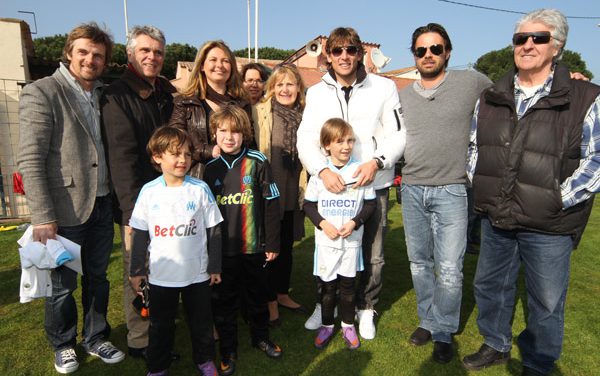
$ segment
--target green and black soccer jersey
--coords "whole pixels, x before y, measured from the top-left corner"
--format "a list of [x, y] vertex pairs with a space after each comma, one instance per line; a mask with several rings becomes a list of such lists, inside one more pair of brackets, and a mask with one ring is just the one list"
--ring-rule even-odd
[[258, 151], [244, 148], [238, 155], [223, 154], [219, 157], [212, 160], [206, 164], [204, 178], [214, 195], [224, 220], [222, 229], [223, 239], [223, 256], [231, 256], [239, 253], [250, 254], [268, 251], [273, 252], [279, 252], [279, 232], [280, 226], [279, 191], [272, 177], [270, 166], [265, 156]]

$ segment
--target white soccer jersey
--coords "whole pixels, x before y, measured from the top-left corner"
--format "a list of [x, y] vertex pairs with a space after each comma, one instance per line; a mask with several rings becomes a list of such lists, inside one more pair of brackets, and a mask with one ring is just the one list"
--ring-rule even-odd
[[139, 195], [129, 224], [133, 228], [149, 232], [150, 242], [148, 247], [149, 255], [149, 283], [165, 287], [184, 287], [194, 283], [204, 282], [210, 278], [207, 272], [208, 259], [206, 229], [213, 227], [223, 220], [213, 195], [204, 181], [186, 176], [183, 185], [176, 187], [168, 187], [162, 176], [144, 185]]
[[[362, 208], [364, 200], [375, 199], [375, 192], [371, 185], [365, 187], [351, 188], [352, 183], [357, 179], [352, 177], [360, 163], [353, 159], [340, 169], [336, 168], [328, 158], [328, 168], [332, 171], [339, 174], [347, 184], [347, 188], [342, 193], [330, 193], [325, 187], [322, 180], [317, 176], [311, 176], [305, 194], [305, 200], [313, 202], [317, 202], [318, 211], [326, 220], [334, 225], [338, 229], [357, 215]], [[364, 225], [354, 232], [346, 238], [339, 237], [334, 240], [329, 239], [323, 231], [315, 228], [315, 242], [317, 247], [323, 246], [341, 249], [348, 247], [357, 248], [361, 247]]]

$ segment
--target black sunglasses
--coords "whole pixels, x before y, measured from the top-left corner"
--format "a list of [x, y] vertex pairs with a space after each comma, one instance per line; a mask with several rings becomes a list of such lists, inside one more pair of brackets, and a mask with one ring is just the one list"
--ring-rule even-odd
[[528, 40], [530, 36], [534, 44], [545, 44], [549, 43], [549, 42], [552, 37], [550, 31], [541, 31], [539, 32], [531, 32], [515, 33], [512, 38], [512, 41], [515, 46], [519, 46], [525, 44]]
[[346, 51], [348, 55], [353, 56], [357, 55], [358, 51], [359, 51], [359, 47], [352, 45], [344, 47], [335, 47], [331, 49], [331, 54], [335, 57], [340, 57], [344, 50]]
[[415, 48], [414, 55], [419, 58], [423, 58], [426, 54], [428, 48], [431, 52], [431, 53], [437, 56], [441, 55], [444, 51], [444, 46], [440, 44], [436, 44], [428, 47], [419, 47]]

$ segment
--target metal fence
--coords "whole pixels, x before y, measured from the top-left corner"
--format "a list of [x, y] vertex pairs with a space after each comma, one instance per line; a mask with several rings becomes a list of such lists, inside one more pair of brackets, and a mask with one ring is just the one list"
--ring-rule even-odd
[[26, 82], [9, 79], [4, 79], [0, 78], [0, 218], [19, 218], [28, 217], [30, 213], [24, 195], [15, 192], [15, 187], [18, 192], [18, 179], [14, 181], [14, 174], [18, 173], [16, 162], [19, 138], [19, 127], [18, 112], [20, 92]]

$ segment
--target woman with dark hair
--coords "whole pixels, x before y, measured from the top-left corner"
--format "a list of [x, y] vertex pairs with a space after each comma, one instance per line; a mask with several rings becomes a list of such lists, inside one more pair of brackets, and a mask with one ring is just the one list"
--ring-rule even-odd
[[234, 104], [243, 108], [250, 118], [251, 114], [251, 107], [245, 91], [242, 86], [241, 78], [237, 68], [235, 57], [229, 48], [222, 40], [205, 42], [200, 48], [195, 59], [189, 82], [179, 97], [174, 99], [174, 108], [169, 124], [187, 131], [191, 135], [193, 152], [192, 159], [193, 166], [188, 174], [198, 178], [202, 177], [204, 163], [220, 155], [220, 148], [212, 142], [209, 136], [209, 115], [225, 104]]
[[253, 107], [253, 119], [255, 126], [255, 138], [259, 150], [266, 155], [271, 165], [273, 176], [280, 193], [281, 223], [281, 235], [280, 252], [278, 258], [268, 264], [269, 284], [272, 290], [272, 300], [269, 304], [270, 326], [280, 325], [278, 306], [307, 314], [305, 308], [289, 297], [290, 280], [292, 267], [292, 252], [293, 242], [302, 238], [304, 234], [304, 218], [300, 203], [303, 199], [307, 176], [298, 157], [296, 146], [296, 133], [301, 120], [305, 102], [305, 87], [295, 65], [283, 65], [275, 69], [267, 82], [265, 99]]
[[251, 105], [256, 105], [263, 97], [265, 93], [265, 84], [270, 74], [267, 68], [263, 65], [259, 63], [248, 63], [242, 67], [240, 74], [243, 81], [243, 88], [247, 91]]

